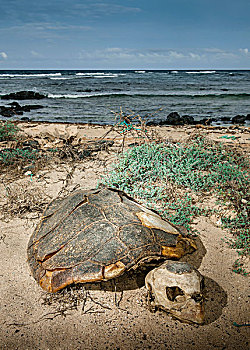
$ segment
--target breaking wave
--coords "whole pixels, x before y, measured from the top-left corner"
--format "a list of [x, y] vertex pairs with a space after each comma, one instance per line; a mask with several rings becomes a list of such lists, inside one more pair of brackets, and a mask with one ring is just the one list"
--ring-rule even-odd
[[114, 78], [116, 77], [125, 75], [126, 74], [112, 73], [97, 72], [95, 73], [78, 73], [74, 74], [78, 77], [97, 78]]
[[21, 77], [29, 77], [27, 78], [34, 77], [58, 77], [62, 75], [61, 73], [38, 73], [36, 74], [0, 74], [0, 77], [10, 78]]
[[105, 93], [79, 94], [48, 94], [48, 98], [60, 99], [67, 99], [88, 98], [92, 98], [115, 97], [126, 97], [149, 98], [162, 98], [162, 97], [166, 98], [170, 97], [181, 98], [198, 98], [221, 99], [219, 98], [228, 99], [250, 99], [250, 94], [246, 93], [230, 94], [231, 93], [225, 94], [226, 93], [220, 94], [221, 93], [215, 94], [214, 93], [208, 94], [193, 94], [189, 93], [183, 94], [169, 93], [165, 94], [139, 93], [141, 94], [135, 93], [127, 92], [119, 93], [113, 93]]
[[186, 71], [187, 74], [213, 74], [217, 72], [214, 70], [210, 71]]

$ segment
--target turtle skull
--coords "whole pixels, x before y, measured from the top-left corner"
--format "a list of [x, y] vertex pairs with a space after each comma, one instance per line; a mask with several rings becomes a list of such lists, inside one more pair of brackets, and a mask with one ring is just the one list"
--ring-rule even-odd
[[187, 263], [176, 261], [166, 261], [165, 263], [149, 272], [146, 277], [145, 282], [150, 298], [151, 307], [162, 309], [170, 313], [177, 318], [184, 322], [189, 322], [201, 324], [204, 320], [204, 309], [202, 292], [203, 286], [203, 278], [199, 271]]

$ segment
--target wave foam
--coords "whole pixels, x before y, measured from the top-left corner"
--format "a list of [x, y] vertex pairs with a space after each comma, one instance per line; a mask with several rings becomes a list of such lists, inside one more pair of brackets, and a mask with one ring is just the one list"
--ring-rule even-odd
[[[76, 76], [79, 77], [83, 77], [100, 78], [109, 78], [118, 77], [119, 75], [120, 74], [115, 73], [107, 73], [101, 72], [97, 72], [95, 73], [76, 73]], [[120, 75], [124, 75], [125, 74], [121, 74]]]
[[37, 74], [0, 74], [0, 77], [11, 77], [9, 78], [16, 77], [50, 77], [54, 76], [54, 77], [63, 75], [60, 73], [39, 73]]
[[[104, 93], [80, 94], [48, 94], [48, 98], [59, 99], [73, 99], [82, 98], [107, 97], [118, 96], [116, 97], [131, 96], [138, 96], [132, 93], [118, 92], [109, 93], [111, 92], [102, 92]], [[146, 94], [145, 96], [147, 96]]]
[[190, 92], [181, 94], [175, 93], [174, 92], [154, 94], [150, 93], [137, 93], [119, 92], [115, 93], [103, 92], [105, 93], [82, 94], [48, 94], [48, 98], [59, 99], [72, 99], [83, 98], [114, 97], [127, 97], [150, 98], [165, 97], [188, 98], [224, 98], [249, 99], [250, 94], [246, 93], [231, 94], [231, 93], [194, 93]]
[[217, 72], [214, 70], [212, 71], [188, 71], [185, 73], [192, 74], [212, 74]]

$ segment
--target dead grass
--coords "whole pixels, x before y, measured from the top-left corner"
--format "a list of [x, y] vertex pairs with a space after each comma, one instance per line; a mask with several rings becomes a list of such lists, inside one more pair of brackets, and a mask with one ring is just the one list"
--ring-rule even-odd
[[5, 186], [6, 195], [5, 198], [5, 202], [0, 206], [0, 210], [1, 214], [4, 219], [10, 219], [14, 217], [23, 217], [28, 214], [32, 214], [32, 216], [40, 216], [43, 211], [44, 211], [45, 207], [51, 199], [51, 198], [44, 190], [39, 184], [35, 184], [31, 183], [12, 183]]

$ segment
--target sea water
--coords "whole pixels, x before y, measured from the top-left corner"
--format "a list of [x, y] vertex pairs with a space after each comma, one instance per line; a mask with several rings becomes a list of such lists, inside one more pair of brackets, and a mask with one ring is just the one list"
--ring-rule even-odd
[[[44, 94], [47, 98], [40, 100], [32, 100], [18, 101], [21, 105], [28, 104], [39, 104], [45, 108], [32, 111], [23, 115], [35, 121], [48, 121], [86, 123], [109, 124], [114, 124], [116, 114], [122, 110], [125, 115], [132, 114], [138, 114], [144, 119], [157, 121], [163, 119], [171, 112], [177, 112], [181, 115], [188, 114], [196, 120], [206, 117], [215, 118], [213, 125], [219, 124], [226, 125], [220, 119], [224, 117], [231, 118], [239, 114], [246, 115], [250, 113], [250, 70], [226, 71], [218, 70], [204, 71], [146, 71], [142, 70], [136, 71], [86, 71], [82, 70], [30, 71], [1, 71], [0, 72], [0, 95], [26, 90], [30, 90]], [[0, 100], [0, 105], [6, 105], [13, 100]], [[13, 119], [21, 119], [20, 115]], [[3, 121], [8, 119], [0, 116]]]

